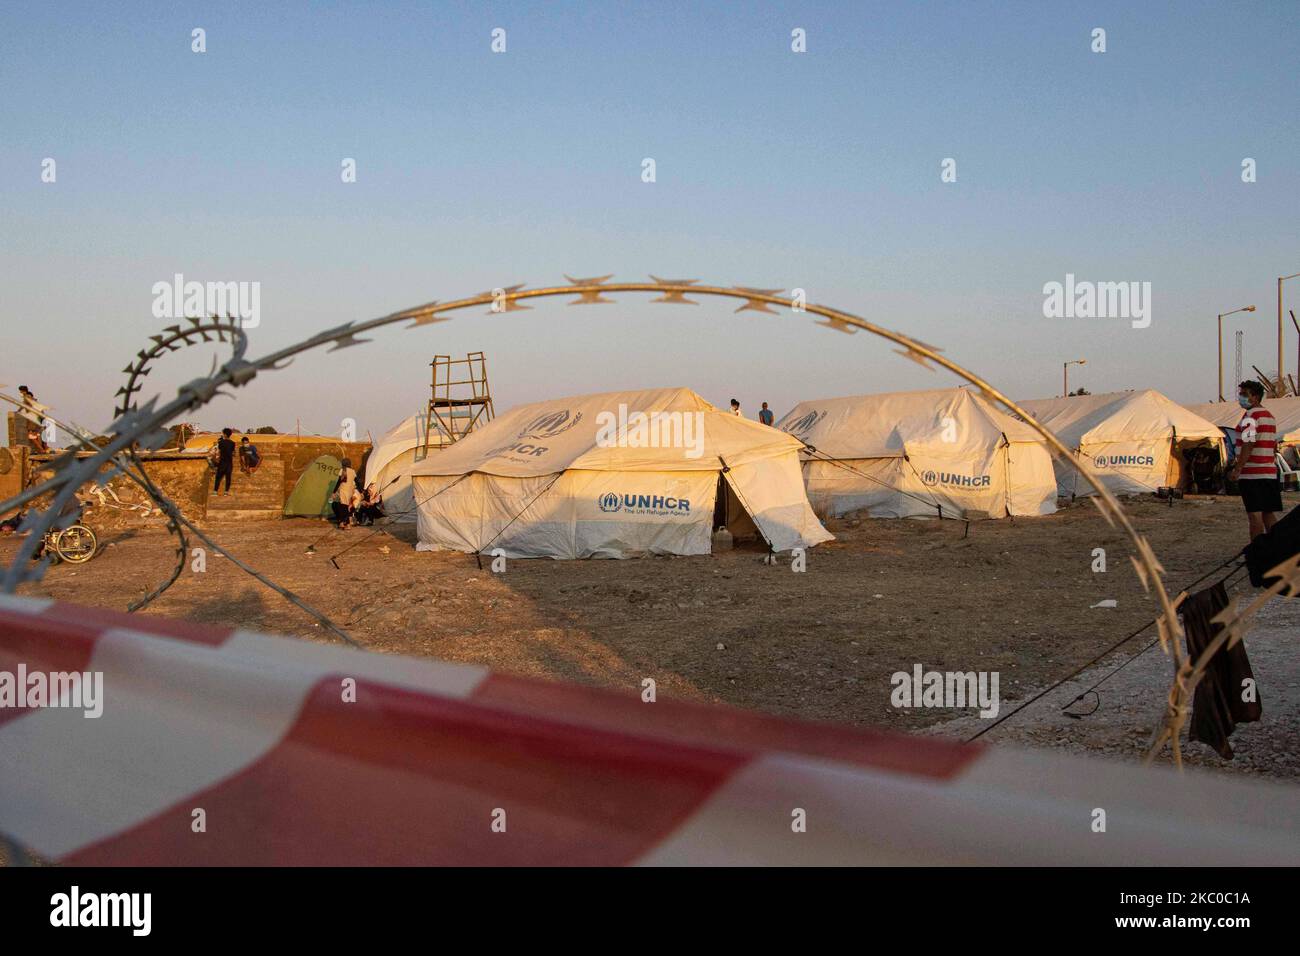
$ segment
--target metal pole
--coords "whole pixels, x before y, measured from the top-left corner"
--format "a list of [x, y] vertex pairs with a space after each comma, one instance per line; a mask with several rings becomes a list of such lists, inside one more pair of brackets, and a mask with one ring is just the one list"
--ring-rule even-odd
[[1223, 385], [1223, 367], [1222, 344], [1222, 321], [1223, 315], [1219, 313], [1218, 318], [1218, 402], [1224, 402]]
[[1300, 374], [1300, 322], [1297, 321], [1294, 310], [1288, 310], [1294, 326], [1295, 326], [1298, 334], [1297, 349], [1297, 370]]
[[[1222, 320], [1225, 316], [1229, 316], [1244, 312], [1255, 312], [1256, 307], [1251, 305], [1225, 313], [1218, 314], [1218, 401], [1224, 401], [1223, 386], [1222, 328]], [[1267, 381], [1266, 377], [1259, 373], [1262, 380]]]
[[1068, 397], [1068, 369], [1069, 363], [1063, 363], [1063, 397]]
[[1233, 377], [1234, 383], [1239, 382], [1243, 379], [1242, 370], [1244, 332], [1241, 330], [1237, 330], [1235, 337], [1234, 375]]

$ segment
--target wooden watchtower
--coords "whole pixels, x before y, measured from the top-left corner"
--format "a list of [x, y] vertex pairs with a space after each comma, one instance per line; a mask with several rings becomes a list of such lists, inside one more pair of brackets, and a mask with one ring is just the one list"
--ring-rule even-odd
[[431, 364], [432, 372], [431, 398], [428, 404], [424, 449], [442, 448], [454, 443], [494, 417], [494, 409], [489, 387], [484, 352], [468, 352], [465, 359], [455, 359], [447, 355], [437, 355]]

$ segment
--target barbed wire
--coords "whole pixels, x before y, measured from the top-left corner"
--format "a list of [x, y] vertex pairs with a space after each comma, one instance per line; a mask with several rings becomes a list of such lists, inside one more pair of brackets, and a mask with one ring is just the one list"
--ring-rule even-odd
[[[170, 436], [159, 427], [139, 426], [136, 439], [103, 464], [101, 450], [87, 431], [44, 414], [79, 445], [92, 451], [90, 459], [79, 459], [73, 449], [51, 461], [54, 477], [9, 501], [0, 503], [0, 513], [8, 510], [12, 502], [25, 503], [53, 490], [56, 497], [48, 510], [24, 517], [18, 530], [31, 532], [3, 581], [8, 594], [10, 578], [38, 581], [49, 567], [48, 557], [34, 565], [27, 564], [48, 531], [75, 520], [71, 514], [64, 514], [78, 490], [88, 482], [80, 480], [88, 472], [101, 487], [120, 474], [139, 485], [167, 517], [167, 529], [177, 536], [176, 562], [168, 578], [144, 596], [128, 605], [128, 611], [134, 612], [150, 604], [180, 578], [189, 555], [187, 530], [240, 568], [318, 620], [325, 628], [353, 647], [361, 646], [327, 616], [292, 592], [234, 556], [186, 518], [176, 504], [151, 480], [136, 449], [147, 441], [152, 448], [160, 447]], [[208, 335], [235, 343], [235, 359], [240, 358], [247, 337], [229, 316], [224, 323], [214, 316], [209, 323], [191, 318], [192, 328], [169, 327], [167, 336], [153, 336], [155, 347], [140, 352], [136, 361], [123, 370], [129, 375], [127, 386], [118, 390], [124, 401], [115, 411], [119, 423], [140, 412], [132, 397], [136, 382], [150, 372], [150, 363], [159, 356], [196, 343], [213, 341]], [[15, 405], [24, 406], [23, 401], [0, 395]]]
[[[528, 309], [526, 299], [556, 296], [578, 296], [570, 305], [596, 305], [614, 302], [605, 296], [618, 293], [658, 293], [655, 303], [696, 305], [688, 296], [717, 296], [744, 300], [735, 311], [774, 314], [773, 305], [821, 317], [817, 324], [848, 335], [863, 330], [902, 347], [895, 352], [931, 371], [939, 365], [977, 387], [985, 398], [1010, 411], [1037, 432], [1057, 457], [1067, 461], [1095, 490], [1090, 499], [1110, 526], [1120, 528], [1134, 547], [1130, 559], [1146, 592], [1154, 591], [1160, 610], [1157, 620], [1161, 645], [1174, 664], [1175, 675], [1166, 716], [1156, 737], [1171, 744], [1174, 764], [1182, 766], [1179, 733], [1168, 733], [1187, 706], [1192, 687], [1178, 676], [1193, 673], [1183, 649], [1181, 623], [1163, 581], [1163, 569], [1145, 537], [1138, 532], [1116, 497], [1104, 486], [1099, 475], [1050, 430], [983, 378], [940, 354], [940, 349], [847, 312], [775, 294], [782, 290], [737, 286], [700, 285], [697, 279], [662, 279], [651, 275], [652, 282], [610, 282], [611, 277], [567, 278], [568, 285], [527, 289], [524, 282], [445, 303], [437, 301], [372, 319], [335, 326], [251, 362], [245, 358], [247, 338], [234, 319], [222, 330], [232, 336], [233, 357], [209, 375], [181, 386], [175, 399], [159, 405], [155, 397], [140, 409], [133, 400], [136, 387], [124, 392], [120, 413], [108, 429], [108, 443], [92, 457], [61, 462], [50, 480], [0, 504], [1, 513], [53, 492], [54, 504], [26, 524], [34, 532], [0, 582], [0, 591], [10, 593], [31, 574], [26, 564], [45, 531], [58, 526], [60, 509], [81, 485], [93, 480], [123, 451], [136, 445], [148, 449], [160, 447], [160, 429], [178, 416], [204, 406], [226, 388], [241, 388], [261, 372], [285, 368], [297, 355], [328, 345], [331, 352], [369, 342], [362, 334], [400, 322], [409, 322], [408, 329], [450, 320], [446, 313], [487, 305], [493, 315]], [[128, 371], [128, 386], [134, 386], [153, 357], [193, 330], [171, 325]]]

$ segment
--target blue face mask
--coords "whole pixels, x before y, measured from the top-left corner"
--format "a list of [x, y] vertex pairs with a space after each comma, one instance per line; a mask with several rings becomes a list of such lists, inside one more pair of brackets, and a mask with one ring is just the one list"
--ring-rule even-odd
[[1244, 409], [1249, 409], [1251, 406], [1251, 399], [1243, 395], [1238, 395], [1237, 399], [1240, 406]]

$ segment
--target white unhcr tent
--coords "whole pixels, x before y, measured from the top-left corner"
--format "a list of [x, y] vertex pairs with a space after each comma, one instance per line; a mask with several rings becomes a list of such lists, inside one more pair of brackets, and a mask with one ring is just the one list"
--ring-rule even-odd
[[993, 517], [1052, 514], [1056, 509], [1056, 486], [1050, 453], [1034, 429], [963, 388], [853, 396], [802, 402], [776, 424], [806, 444], [804, 471], [809, 498], [818, 516], [837, 516], [866, 509], [871, 517], [960, 517], [974, 511]]
[[[367, 485], [373, 481], [377, 484], [383, 496], [385, 515], [396, 521], [411, 522], [416, 521], [415, 502], [411, 480], [411, 471], [415, 464], [424, 460], [426, 456], [441, 453], [436, 447], [427, 447], [426, 438], [427, 419], [424, 413], [419, 413], [404, 420], [377, 440], [366, 462], [364, 478]], [[434, 427], [440, 431], [441, 427], [435, 422]]]
[[[1186, 409], [1155, 390], [1142, 390], [1024, 401], [1017, 403], [1090, 464], [1106, 488], [1114, 494], [1141, 494], [1180, 483], [1184, 452], [1193, 447], [1209, 444], [1223, 454], [1223, 434], [1216, 424]], [[1093, 493], [1092, 487], [1068, 462], [1055, 460], [1060, 495], [1085, 497]]]
[[629, 557], [646, 553], [692, 555], [709, 553], [716, 519], [739, 537], [757, 532], [777, 552], [832, 539], [809, 507], [800, 473], [798, 441], [779, 431], [720, 411], [688, 388], [670, 388], [576, 396], [517, 407], [412, 468], [418, 515], [418, 549], [493, 553], [499, 548], [507, 557]]

